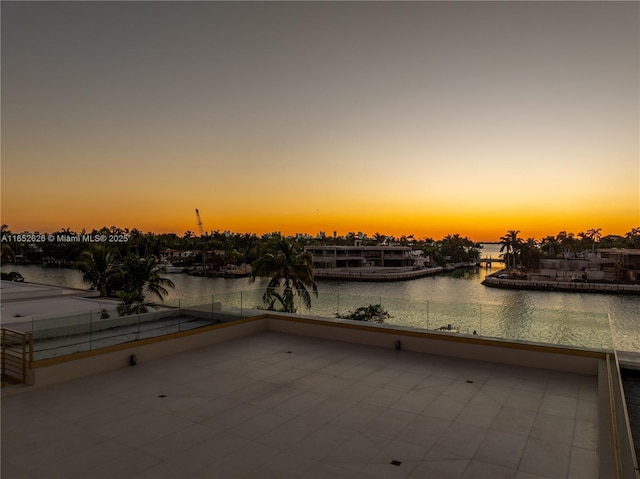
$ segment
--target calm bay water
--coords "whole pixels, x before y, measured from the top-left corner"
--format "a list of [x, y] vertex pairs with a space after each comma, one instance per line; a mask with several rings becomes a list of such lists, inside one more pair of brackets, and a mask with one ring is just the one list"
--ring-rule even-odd
[[[580, 335], [593, 337], [584, 344], [591, 344], [594, 336], [603, 336], [597, 340], [605, 346], [611, 343], [607, 314], [611, 317], [614, 345], [619, 350], [640, 352], [640, 296], [504, 290], [484, 287], [481, 283], [485, 275], [499, 268], [496, 264], [493, 270], [477, 269], [456, 271], [435, 276], [400, 282], [368, 283], [318, 280], [320, 297], [312, 299], [313, 309], [309, 314], [333, 316], [337, 310], [343, 313], [357, 307], [379, 302], [394, 315], [387, 323], [425, 328], [435, 328], [448, 323], [459, 327], [463, 333], [478, 330], [479, 334], [547, 341], [573, 341], [582, 345]], [[261, 293], [267, 283], [261, 280], [251, 283], [247, 278], [233, 279], [195, 277], [182, 274], [167, 275], [175, 284], [176, 288], [170, 291], [169, 300], [211, 296], [226, 297], [240, 296], [238, 292], [243, 291], [243, 308], [259, 307]], [[75, 270], [12, 265], [3, 267], [3, 271], [19, 271], [26, 281], [85, 289], [80, 273]], [[486, 245], [482, 255], [498, 257], [499, 245]], [[544, 323], [545, 333], [538, 339], [536, 328], [537, 323]], [[477, 321], [476, 316], [484, 318]]]

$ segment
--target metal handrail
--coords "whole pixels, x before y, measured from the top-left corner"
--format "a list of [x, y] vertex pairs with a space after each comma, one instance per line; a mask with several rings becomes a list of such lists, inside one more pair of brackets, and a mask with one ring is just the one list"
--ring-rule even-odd
[[607, 377], [609, 389], [609, 398], [611, 419], [613, 453], [614, 457], [615, 477], [621, 479], [640, 479], [640, 475], [629, 421], [619, 363], [617, 353], [612, 354], [614, 355], [607, 354]]
[[33, 360], [33, 337], [31, 332], [25, 332], [17, 331], [6, 328], [1, 328], [0, 338], [1, 348], [0, 360], [1, 366], [2, 386], [6, 383], [26, 383], [27, 371]]

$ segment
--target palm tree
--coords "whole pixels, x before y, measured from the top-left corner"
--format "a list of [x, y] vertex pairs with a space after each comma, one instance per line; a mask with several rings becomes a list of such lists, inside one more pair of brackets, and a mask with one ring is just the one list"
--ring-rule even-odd
[[562, 246], [563, 250], [563, 255], [565, 259], [568, 257], [568, 253], [572, 253], [575, 248], [575, 239], [573, 233], [567, 233], [566, 231], [562, 231], [558, 233], [557, 238], [558, 243]]
[[591, 241], [590, 236], [586, 233], [581, 231], [576, 235], [577, 239], [578, 237], [577, 244], [579, 251], [589, 250]]
[[636, 248], [640, 247], [640, 227], [634, 227], [636, 228], [632, 228], [629, 232], [625, 234], [625, 239], [627, 240], [629, 249], [630, 248]]
[[596, 244], [600, 241], [601, 237], [601, 229], [599, 228], [597, 229], [591, 229], [586, 232], [587, 236], [591, 239], [592, 243], [592, 252], [595, 252], [595, 248]]
[[145, 249], [145, 258], [153, 256], [159, 256], [160, 250], [158, 241], [158, 237], [154, 233], [150, 232], [144, 235]]
[[274, 310], [276, 301], [282, 305], [282, 311], [292, 313], [296, 311], [294, 304], [294, 297], [297, 293], [307, 308], [311, 307], [311, 296], [307, 289], [309, 286], [316, 297], [318, 289], [313, 279], [312, 264], [312, 256], [307, 252], [302, 252], [284, 239], [279, 239], [276, 243], [271, 245], [271, 250], [264, 253], [252, 264], [252, 271], [250, 279], [253, 283], [257, 277], [271, 277], [262, 300], [269, 310]]
[[161, 274], [166, 273], [166, 268], [160, 264], [155, 256], [150, 256], [146, 258], [141, 258], [136, 255], [130, 254], [124, 260], [121, 270], [122, 274], [123, 286], [122, 291], [118, 292], [118, 296], [123, 300], [124, 305], [136, 305], [141, 307], [140, 312], [146, 312], [146, 306], [154, 306], [145, 300], [146, 295], [151, 294], [161, 301], [163, 301], [168, 292], [167, 288], [175, 288], [174, 283], [170, 280], [161, 276]]
[[14, 252], [8, 243], [3, 242], [2, 244], [0, 262], [4, 263], [10, 260], [15, 263], [16, 257], [15, 253]]
[[148, 307], [156, 309], [157, 305], [144, 299], [137, 290], [129, 291], [120, 290], [116, 292], [116, 296], [123, 302], [117, 308], [120, 316], [130, 315], [144, 313], [148, 312]]
[[517, 236], [520, 231], [518, 230], [509, 230], [506, 235], [500, 238], [501, 244], [500, 252], [506, 251], [505, 255], [505, 259], [507, 268], [509, 268], [509, 258], [512, 257], [513, 259], [513, 264], [512, 268], [515, 268], [516, 264], [516, 257], [522, 243], [522, 239], [518, 238]]
[[546, 253], [551, 257], [555, 257], [556, 252], [556, 248], [559, 244], [555, 236], [549, 235], [541, 240], [541, 250]]
[[529, 238], [524, 242], [520, 245], [521, 257], [521, 262], [524, 267], [528, 269], [538, 268], [541, 253], [539, 248], [539, 244], [535, 238]]
[[104, 297], [111, 294], [109, 283], [117, 272], [115, 267], [116, 251], [103, 245], [104, 246], [96, 246], [89, 250], [82, 252], [76, 262], [75, 267], [82, 272], [83, 281], [90, 284], [91, 288], [100, 292], [100, 297]]

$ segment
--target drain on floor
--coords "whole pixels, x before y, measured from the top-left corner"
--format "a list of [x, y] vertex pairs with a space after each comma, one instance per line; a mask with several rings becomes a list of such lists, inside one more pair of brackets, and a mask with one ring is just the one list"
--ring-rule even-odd
[[165, 398], [167, 396], [164, 394], [162, 394], [157, 397], [161, 398]]
[[468, 380], [465, 382], [469, 383], [473, 383], [473, 381], [472, 380]]
[[396, 466], [399, 466], [401, 463], [401, 461], [393, 460], [389, 463]]

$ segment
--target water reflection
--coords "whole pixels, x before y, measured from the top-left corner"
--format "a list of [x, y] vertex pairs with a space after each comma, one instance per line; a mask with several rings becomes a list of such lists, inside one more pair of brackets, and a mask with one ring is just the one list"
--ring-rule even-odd
[[501, 328], [500, 333], [506, 337], [511, 337], [521, 339], [527, 337], [531, 337], [531, 324], [533, 317], [533, 306], [527, 295], [522, 291], [514, 291], [515, 294], [510, 295], [498, 308], [498, 316], [496, 319], [496, 326]]

